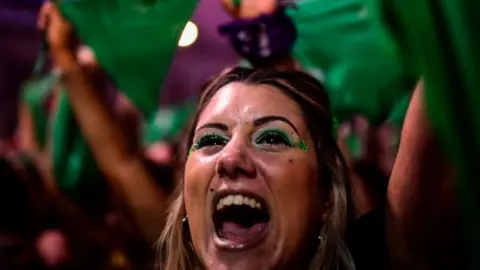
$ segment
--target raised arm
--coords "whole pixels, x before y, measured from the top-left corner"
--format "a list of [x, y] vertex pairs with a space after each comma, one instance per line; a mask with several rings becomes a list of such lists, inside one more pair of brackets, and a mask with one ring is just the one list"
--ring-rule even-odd
[[460, 244], [459, 237], [460, 231], [458, 227], [459, 222], [454, 183], [454, 173], [451, 165], [429, 124], [426, 114], [423, 93], [423, 86], [421, 83], [415, 91], [408, 110], [404, 124], [397, 158], [392, 173], [388, 188], [387, 233], [389, 248], [394, 269], [465, 269], [461, 264], [466, 262], [462, 257], [464, 245]]
[[49, 24], [48, 31], [48, 38], [51, 52], [54, 59], [64, 72], [63, 84], [66, 88], [70, 103], [75, 114], [78, 123], [86, 139], [99, 166], [115, 190], [123, 196], [145, 237], [149, 240], [156, 240], [162, 228], [167, 197], [166, 193], [157, 186], [143, 164], [141, 154], [137, 151], [132, 150], [113, 114], [108, 108], [85, 70], [77, 63], [76, 58], [72, 50], [68, 48], [68, 42], [71, 37], [71, 27], [61, 16], [54, 4], [47, 2], [42, 11], [44, 15], [48, 17]]
[[18, 145], [19, 149], [23, 152], [31, 153], [35, 153], [34, 155], [41, 151], [40, 149], [35, 136], [35, 129], [33, 123], [33, 118], [29, 109], [25, 104], [20, 104], [19, 113], [19, 120], [16, 134], [18, 139]]

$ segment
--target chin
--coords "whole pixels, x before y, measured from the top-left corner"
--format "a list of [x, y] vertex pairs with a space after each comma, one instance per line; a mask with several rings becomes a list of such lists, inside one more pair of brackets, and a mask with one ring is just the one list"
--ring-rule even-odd
[[[264, 270], [277, 269], [275, 261], [270, 250], [270, 252], [264, 247], [260, 246], [255, 248], [242, 250], [230, 251], [225, 250], [215, 247], [208, 254], [209, 258], [207, 258], [207, 270]], [[271, 245], [269, 249], [273, 248]]]

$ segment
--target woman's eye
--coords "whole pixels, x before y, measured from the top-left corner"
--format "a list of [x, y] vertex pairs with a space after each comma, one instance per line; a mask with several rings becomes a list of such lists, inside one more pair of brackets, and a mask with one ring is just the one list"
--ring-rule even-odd
[[258, 137], [258, 138], [255, 142], [258, 144], [280, 145], [284, 145], [291, 146], [291, 142], [287, 137], [287, 136], [281, 133], [277, 132], [267, 132]]
[[197, 143], [195, 147], [196, 149], [200, 149], [204, 147], [215, 146], [223, 146], [227, 144], [227, 140], [224, 138], [220, 136], [216, 135], [209, 135], [202, 137]]

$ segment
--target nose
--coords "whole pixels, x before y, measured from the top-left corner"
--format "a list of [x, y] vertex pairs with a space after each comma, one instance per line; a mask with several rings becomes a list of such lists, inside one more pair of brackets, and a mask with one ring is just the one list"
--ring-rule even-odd
[[253, 178], [256, 176], [256, 169], [255, 165], [252, 160], [249, 156], [246, 150], [246, 147], [241, 143], [236, 142], [232, 140], [228, 145], [223, 148], [218, 159], [216, 166], [216, 173], [222, 178], [226, 177], [233, 180], [240, 178], [238, 177]]

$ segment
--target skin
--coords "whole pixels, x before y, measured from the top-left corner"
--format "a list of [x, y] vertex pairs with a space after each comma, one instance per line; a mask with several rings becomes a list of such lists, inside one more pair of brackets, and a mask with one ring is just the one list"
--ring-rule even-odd
[[[218, 91], [200, 116], [194, 137], [194, 143], [204, 135], [214, 133], [230, 139], [226, 146], [207, 146], [192, 152], [187, 162], [185, 172], [185, 204], [190, 226], [190, 230], [194, 246], [202, 261], [210, 269], [282, 269], [294, 262], [285, 260], [291, 258], [301, 259], [302, 254], [307, 253], [305, 248], [315, 232], [313, 220], [320, 220], [318, 213], [322, 212], [320, 201], [320, 188], [317, 179], [318, 171], [315, 151], [303, 152], [299, 147], [280, 144], [275, 145], [266, 143], [255, 144], [255, 134], [266, 129], [280, 130], [291, 136], [295, 142], [303, 140], [310, 146], [314, 145], [308, 131], [299, 107], [283, 93], [270, 86], [251, 86], [240, 83], [230, 83]], [[231, 189], [249, 190], [263, 197], [269, 206], [271, 218], [267, 236], [259, 246], [249, 250], [233, 252], [223, 251], [217, 247], [212, 239], [212, 195], [211, 188], [216, 191]], [[285, 122], [276, 120], [257, 126], [252, 123], [257, 119], [272, 115], [285, 117], [294, 125], [295, 129]], [[225, 124], [226, 130], [213, 127], [201, 128], [212, 123]]]
[[419, 84], [411, 100], [402, 131], [400, 145], [388, 187], [387, 198], [387, 234], [389, 249], [393, 263], [393, 269], [470, 269], [465, 266], [466, 247], [461, 238], [460, 220], [455, 190], [456, 175], [450, 162], [429, 122], [425, 109], [423, 84]]
[[240, 8], [235, 7], [234, 0], [221, 0], [224, 7], [233, 17], [237, 18], [248, 19], [252, 19], [257, 17], [263, 14], [269, 14], [274, 12], [277, 8], [277, 0], [264, 0], [260, 1], [254, 0], [242, 0], [240, 4]]
[[40, 11], [38, 25], [41, 30], [45, 30], [51, 55], [54, 62], [64, 73], [64, 83], [68, 97], [77, 121], [97, 163], [104, 174], [114, 192], [125, 204], [136, 223], [145, 240], [154, 242], [158, 238], [163, 227], [165, 209], [168, 195], [165, 191], [160, 189], [143, 163], [143, 151], [137, 147], [132, 147], [131, 141], [120, 125], [113, 111], [99, 94], [101, 92], [92, 81], [91, 72], [96, 66], [93, 54], [85, 48], [78, 51], [70, 47], [73, 36], [73, 31], [71, 26], [61, 15], [53, 2], [49, 1], [44, 3]]

